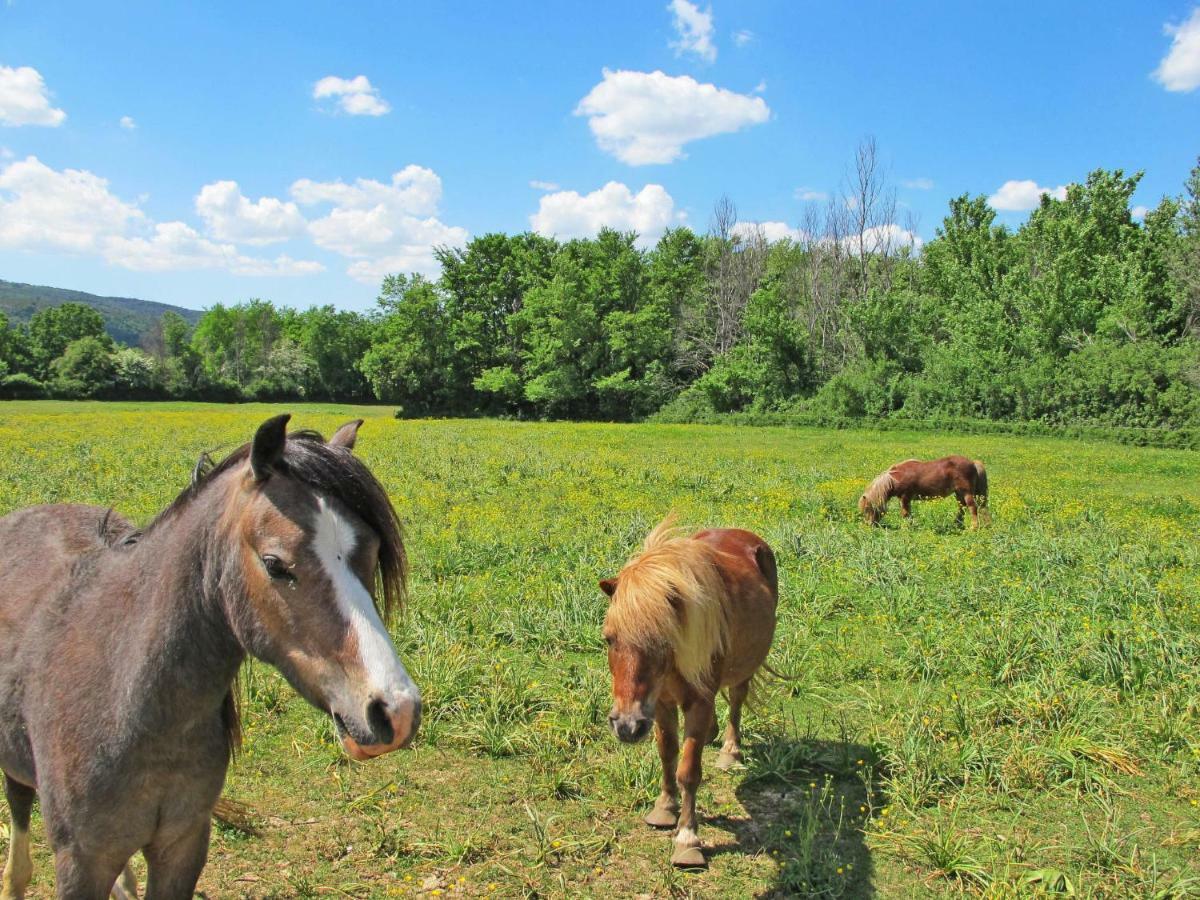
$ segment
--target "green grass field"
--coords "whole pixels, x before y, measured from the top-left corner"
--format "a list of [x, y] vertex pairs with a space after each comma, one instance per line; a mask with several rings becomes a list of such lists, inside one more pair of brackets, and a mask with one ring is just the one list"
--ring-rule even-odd
[[[1200, 454], [1048, 439], [692, 426], [525, 424], [488, 421], [394, 421], [386, 408], [292, 407], [294, 425], [329, 431], [352, 416], [367, 416], [358, 449], [390, 491], [406, 527], [412, 570], [410, 603], [393, 630], [403, 658], [425, 695], [426, 717], [415, 750], [361, 766], [344, 759], [328, 721], [303, 703], [274, 671], [254, 664], [242, 676], [247, 745], [230, 772], [228, 795], [253, 807], [261, 831], [217, 830], [201, 887], [208, 897], [441, 896], [1011, 896], [1168, 897], [1200, 894]], [[781, 573], [781, 619], [770, 664], [798, 680], [767, 683], [747, 716], [747, 766], [725, 775], [708, 766], [698, 805], [711, 868], [695, 875], [671, 870], [669, 838], [639, 822], [658, 789], [653, 745], [622, 747], [606, 732], [609, 681], [599, 630], [606, 602], [595, 581], [616, 571], [652, 525], [673, 508], [687, 525], [736, 525], [761, 533], [777, 551]], [[200, 451], [237, 446], [275, 408], [258, 406], [8, 403], [0, 405], [0, 513], [35, 502], [105, 503], [142, 522], [176, 496]], [[913, 521], [900, 526], [896, 509], [874, 530], [857, 521], [854, 504], [864, 484], [893, 461], [950, 452], [984, 458], [989, 468], [993, 525], [976, 533], [955, 528], [953, 500], [917, 504]], [[38, 827], [34, 895], [50, 896], [53, 869]]]

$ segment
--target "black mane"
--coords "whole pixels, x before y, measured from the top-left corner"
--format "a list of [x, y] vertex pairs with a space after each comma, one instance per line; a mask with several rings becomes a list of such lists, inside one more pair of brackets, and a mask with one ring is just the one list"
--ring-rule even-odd
[[[347, 449], [327, 444], [321, 434], [313, 430], [297, 430], [288, 434], [282, 460], [273, 467], [281, 476], [293, 478], [320, 494], [337, 500], [365, 522], [380, 539], [379, 562], [376, 585], [385, 622], [404, 598], [406, 584], [407, 564], [399, 521], [384, 488], [365, 465]], [[202, 454], [195, 467], [190, 485], [147, 526], [143, 533], [148, 533], [186, 507], [207, 487], [225, 473], [247, 461], [252, 445], [248, 443], [235, 450], [216, 464], [208, 453]]]

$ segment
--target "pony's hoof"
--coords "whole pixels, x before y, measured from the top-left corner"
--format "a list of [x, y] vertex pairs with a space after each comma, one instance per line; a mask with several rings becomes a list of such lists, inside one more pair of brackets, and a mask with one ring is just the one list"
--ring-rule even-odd
[[707, 869], [707, 861], [700, 846], [678, 848], [672, 853], [671, 862], [674, 866], [681, 868], [690, 868]]
[[646, 824], [656, 828], [674, 828], [678, 820], [678, 810], [673, 810], [666, 807], [655, 806], [644, 818]]
[[732, 753], [721, 750], [715, 764], [717, 769], [724, 771], [728, 771], [740, 765], [742, 761], [742, 755], [739, 753]]

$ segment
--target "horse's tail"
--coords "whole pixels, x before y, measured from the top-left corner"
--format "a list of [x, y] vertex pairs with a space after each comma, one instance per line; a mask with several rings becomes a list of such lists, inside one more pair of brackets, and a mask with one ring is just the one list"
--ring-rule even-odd
[[974, 460], [973, 463], [976, 475], [974, 492], [977, 499], [981, 501], [980, 505], [986, 506], [988, 501], [988, 478], [984, 463], [980, 460]]
[[988, 495], [989, 489], [987, 473], [984, 464], [981, 460], [974, 460], [973, 464], [976, 474], [974, 491], [978, 509], [982, 511], [986, 522], [990, 522], [991, 518]]

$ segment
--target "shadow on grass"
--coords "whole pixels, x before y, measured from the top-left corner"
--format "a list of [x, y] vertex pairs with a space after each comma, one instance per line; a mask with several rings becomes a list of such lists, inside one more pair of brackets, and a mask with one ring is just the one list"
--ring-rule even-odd
[[804, 739], [773, 733], [747, 745], [746, 767], [733, 773], [739, 781], [735, 794], [748, 815], [744, 817], [719, 816], [708, 819], [710, 825], [732, 833], [736, 842], [713, 848], [711, 856], [733, 853], [768, 856], [776, 866], [771, 882], [755, 896], [762, 898], [805, 897], [846, 898], [875, 897], [873, 863], [863, 835], [863, 825], [882, 803], [873, 749], [853, 742]]

